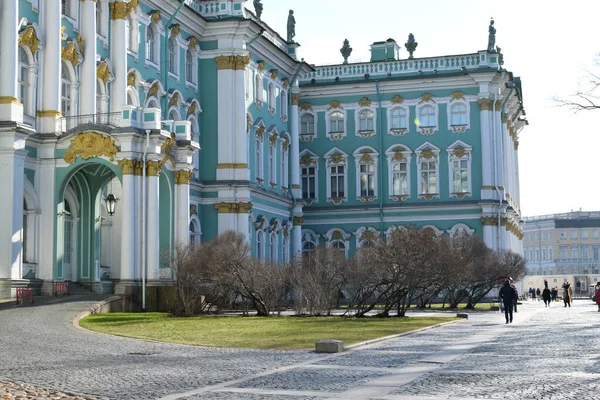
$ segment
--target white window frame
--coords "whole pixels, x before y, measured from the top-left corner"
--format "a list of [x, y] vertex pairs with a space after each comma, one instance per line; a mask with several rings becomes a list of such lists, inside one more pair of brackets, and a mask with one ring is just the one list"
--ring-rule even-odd
[[[300, 118], [300, 141], [303, 142], [310, 141], [314, 140], [317, 136], [317, 115], [313, 112], [308, 111], [301, 113]], [[310, 128], [309, 122], [303, 122], [302, 119], [307, 116], [309, 116], [313, 118], [312, 125], [313, 130], [312, 134], [308, 131], [309, 126]], [[304, 128], [306, 128], [306, 133], [302, 133]]]
[[[19, 66], [17, 78], [18, 91], [19, 95], [19, 100], [23, 105], [23, 114], [35, 118], [34, 111], [37, 76], [38, 68], [34, 57], [31, 52], [29, 47], [23, 46], [18, 46], [18, 62]], [[23, 63], [22, 64], [20, 54], [22, 50], [27, 60], [27, 64]]]
[[[438, 105], [432, 101], [431, 101], [418, 105], [416, 108], [416, 114], [418, 118], [419, 124], [417, 129], [423, 136], [432, 135], [439, 130], [439, 112]], [[433, 110], [433, 114], [427, 114], [432, 116], [433, 121], [427, 121], [429, 122], [433, 122], [433, 125], [429, 123], [427, 126], [423, 120], [423, 111], [429, 108], [430, 106]]]
[[255, 177], [256, 181], [260, 184], [264, 183], [264, 166], [263, 153], [264, 141], [262, 136], [255, 135], [254, 145], [255, 149], [254, 154], [255, 159], [254, 162]]
[[168, 47], [167, 52], [168, 57], [167, 60], [167, 64], [168, 72], [169, 76], [178, 79], [180, 72], [180, 55], [179, 46], [177, 42], [177, 38], [172, 36], [168, 39], [167, 44]]
[[[144, 65], [148, 67], [153, 67], [160, 73], [161, 53], [161, 37], [164, 33], [164, 28], [161, 21], [159, 24], [149, 21], [149, 23], [145, 24], [145, 30], [144, 34], [145, 40], [144, 52], [145, 50], [144, 59]], [[152, 30], [154, 41], [153, 47], [155, 58], [154, 60], [149, 59], [148, 50], [148, 33], [151, 28]]]
[[[374, 136], [376, 132], [377, 122], [377, 117], [376, 108], [372, 107], [361, 107], [355, 110], [355, 135], [362, 138], [368, 138]], [[366, 113], [371, 112], [371, 118], [364, 118], [361, 114]], [[366, 122], [366, 126], [363, 127], [367, 129], [362, 129], [361, 123], [364, 119]], [[369, 121], [371, 119], [372, 129], [368, 129]]]
[[[307, 150], [304, 150], [300, 155], [300, 173], [301, 183], [302, 197], [305, 202], [309, 205], [313, 203], [318, 201], [318, 183], [319, 179], [318, 158], [319, 157]], [[309, 179], [312, 176], [314, 176], [314, 198], [308, 198], [304, 197], [304, 186], [305, 178]], [[303, 174], [304, 169], [314, 168], [314, 175]]]
[[136, 12], [132, 10], [127, 17], [128, 40], [127, 47], [128, 53], [132, 54], [136, 60], [138, 59], [139, 49], [139, 42], [140, 44], [139, 35], [139, 24]]
[[[410, 109], [408, 106], [400, 105], [396, 105], [388, 109], [388, 128], [389, 126], [388, 134], [395, 136], [404, 136], [405, 134], [410, 132]], [[393, 127], [393, 111], [403, 110], [405, 114], [405, 120], [406, 126], [397, 128]]]
[[254, 99], [257, 110], [261, 110], [263, 106], [263, 101], [264, 81], [261, 72], [257, 70], [253, 78], [254, 82]]
[[285, 140], [288, 144], [287, 150], [282, 143], [281, 162], [281, 186], [286, 189], [289, 189], [289, 144], [291, 141], [289, 135], [285, 134]]
[[[448, 130], [454, 133], [463, 133], [470, 129], [470, 106], [469, 102], [462, 100], [454, 100], [447, 104]], [[463, 123], [454, 124], [453, 117], [458, 113], [453, 110], [457, 107], [465, 107], [464, 117], [464, 121], [458, 121]]]
[[[61, 66], [61, 114], [64, 111], [62, 106], [64, 99], [68, 99], [70, 106], [70, 111], [67, 115], [63, 114], [64, 117], [69, 117], [78, 115], [77, 101], [78, 87], [76, 72], [70, 63], [62, 59]], [[68, 96], [64, 96], [63, 91], [64, 87], [68, 88]], [[63, 69], [69, 77], [67, 82], [63, 76]], [[73, 128], [74, 126], [67, 126], [67, 129]], [[75, 123], [74, 119], [72, 123]]]
[[288, 98], [287, 91], [281, 89], [280, 94], [280, 114], [282, 118], [283, 119], [287, 120], [288, 110]]
[[[448, 157], [448, 193], [449, 197], [464, 198], [472, 195], [472, 169], [471, 165], [472, 153], [472, 146], [469, 145], [459, 140], [450, 145], [446, 150]], [[467, 192], [454, 192], [454, 162], [456, 161], [461, 162], [466, 160], [467, 166]]]
[[[196, 48], [189, 47], [189, 43], [186, 52], [186, 60], [185, 83], [186, 87], [191, 87], [197, 90], [198, 88], [198, 77], [199, 71], [198, 62], [200, 55], [200, 50], [198, 45]], [[188, 66], [187, 59], [188, 51], [190, 51], [192, 59], [191, 58], [192, 64], [192, 81], [188, 80]]]
[[[417, 186], [418, 198], [429, 200], [440, 197], [440, 180], [439, 167], [440, 161], [439, 159], [440, 149], [429, 142], [425, 142], [415, 150], [417, 157]], [[424, 161], [435, 162], [435, 185], [436, 191], [433, 193], [425, 192], [423, 188], [421, 176], [422, 169], [421, 162]], [[427, 150], [431, 152], [432, 156], [431, 158], [425, 158]]]
[[265, 244], [264, 243], [264, 237], [263, 233], [261, 229], [260, 228], [257, 232], [256, 237], [256, 257], [259, 261], [264, 259]]
[[[346, 137], [347, 125], [347, 115], [346, 111], [342, 108], [338, 107], [339, 108], [334, 108], [326, 112], [326, 134], [329, 139], [333, 141], [337, 140], [341, 140], [342, 138]], [[335, 113], [341, 113], [343, 120], [343, 129], [341, 132], [336, 126], [336, 131], [332, 131], [331, 118]]]
[[[348, 165], [347, 161], [348, 155], [336, 147], [335, 147], [324, 155], [326, 162], [326, 185], [327, 201], [337, 205], [348, 201]], [[331, 168], [342, 166], [344, 167], [343, 181], [344, 189], [344, 197], [332, 197], [331, 178]]]
[[[388, 197], [394, 201], [403, 201], [411, 197], [411, 168], [412, 150], [406, 146], [400, 145], [392, 145], [385, 153], [387, 158], [388, 180]], [[406, 166], [407, 194], [395, 194], [393, 180], [394, 182], [394, 165], [398, 165], [405, 162]]]
[[351, 234], [347, 233], [341, 228], [331, 228], [324, 236], [327, 241], [327, 248], [335, 248], [335, 243], [342, 243], [344, 246], [344, 253], [345, 257], [348, 257], [348, 250], [349, 252]]
[[72, 25], [74, 30], [79, 31], [79, 6], [80, 0], [63, 0], [68, 7], [67, 14], [63, 13], [62, 0], [60, 5], [61, 9], [61, 13], [62, 17], [66, 18]]
[[[106, 46], [107, 44], [106, 40], [108, 36], [109, 14], [109, 2], [104, 0], [96, 0], [98, 5], [100, 3], [100, 27], [96, 26], [97, 37], [100, 37]], [[135, 14], [135, 11], [132, 11], [131, 14]]]
[[274, 262], [278, 262], [279, 260], [278, 253], [278, 240], [277, 235], [275, 232], [271, 232], [269, 236], [270, 252], [270, 260]]
[[[356, 180], [355, 184], [356, 192], [356, 198], [362, 202], [371, 202], [378, 198], [379, 188], [378, 175], [379, 153], [374, 149], [368, 146], [362, 146], [353, 153], [353, 157], [355, 161], [355, 170]], [[365, 175], [373, 177], [374, 187], [373, 195], [362, 195], [362, 189], [361, 180], [363, 173], [361, 170], [361, 166], [372, 167], [373, 169], [372, 173], [366, 171]]]
[[272, 188], [278, 184], [277, 169], [277, 151], [278, 135], [276, 130], [269, 136], [268, 155], [268, 180], [271, 187]]
[[287, 226], [286, 226], [283, 231], [282, 236], [282, 262], [287, 263], [290, 261], [290, 245], [289, 230]]

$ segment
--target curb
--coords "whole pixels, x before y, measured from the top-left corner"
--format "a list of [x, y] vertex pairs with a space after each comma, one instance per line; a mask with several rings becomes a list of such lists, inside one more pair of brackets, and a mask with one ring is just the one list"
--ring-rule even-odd
[[91, 331], [80, 326], [79, 321], [84, 318], [92, 314], [98, 314], [100, 309], [104, 306], [118, 300], [120, 301], [122, 298], [122, 296], [114, 296], [93, 305], [86, 310], [81, 312], [74, 318], [72, 322], [74, 327], [85, 331], [90, 332], [98, 333], [100, 332]]

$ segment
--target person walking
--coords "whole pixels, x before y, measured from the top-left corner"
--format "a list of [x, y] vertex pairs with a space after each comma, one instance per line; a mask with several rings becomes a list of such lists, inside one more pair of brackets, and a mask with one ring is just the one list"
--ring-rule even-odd
[[531, 298], [532, 302], [535, 302], [536, 300], [536, 293], [535, 289], [532, 288], [531, 291]]
[[564, 307], [569, 307], [571, 306], [572, 298], [572, 292], [573, 294], [572, 288], [569, 282], [565, 282], [562, 286], [563, 290], [563, 295]]
[[545, 287], [542, 293], [542, 297], [545, 304], [545, 307], [549, 307], [552, 297], [552, 295], [547, 283], [545, 283]]
[[513, 309], [514, 303], [516, 296], [515, 290], [511, 286], [509, 280], [505, 280], [503, 287], [499, 290], [499, 297], [502, 299], [505, 313], [506, 324], [513, 323]]
[[598, 306], [598, 312], [600, 312], [600, 282], [597, 282], [597, 284], [595, 287], [595, 299]]
[[556, 286], [551, 290], [552, 300], [552, 301], [556, 301], [558, 296], [558, 289]]
[[515, 286], [515, 285], [512, 284], [510, 285], [513, 289], [515, 294], [513, 303], [514, 305], [514, 310], [515, 314], [517, 312], [517, 308], [518, 296], [519, 296], [518, 291]]
[[536, 292], [537, 301], [540, 301], [541, 296], [541, 292], [539, 287], [538, 289], [537, 287]]

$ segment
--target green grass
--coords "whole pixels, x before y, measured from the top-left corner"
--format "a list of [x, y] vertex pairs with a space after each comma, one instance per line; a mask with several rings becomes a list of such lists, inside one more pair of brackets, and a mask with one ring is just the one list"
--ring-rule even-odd
[[80, 325], [87, 329], [127, 337], [193, 345], [224, 347], [273, 349], [314, 349], [316, 342], [325, 339], [334, 339], [343, 340], [346, 346], [354, 343], [409, 331], [457, 319], [452, 317], [410, 318], [368, 318], [320, 317], [207, 317], [175, 318], [163, 313], [111, 313], [88, 316], [80, 321]]

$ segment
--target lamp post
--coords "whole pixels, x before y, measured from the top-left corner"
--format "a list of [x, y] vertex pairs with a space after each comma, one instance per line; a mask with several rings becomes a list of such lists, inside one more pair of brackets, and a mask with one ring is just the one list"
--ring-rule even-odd
[[111, 192], [105, 199], [107, 210], [109, 216], [113, 216], [115, 213], [116, 204], [118, 200]]

